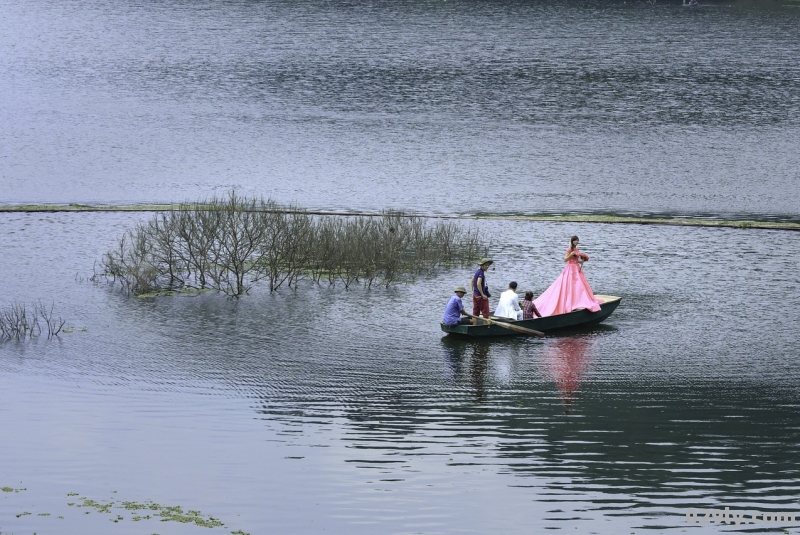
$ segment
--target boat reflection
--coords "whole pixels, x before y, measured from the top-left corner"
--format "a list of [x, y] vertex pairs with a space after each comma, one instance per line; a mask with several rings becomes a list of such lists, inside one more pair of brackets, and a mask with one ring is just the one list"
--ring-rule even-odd
[[480, 402], [486, 399], [487, 372], [489, 367], [489, 357], [490, 343], [483, 341], [468, 342], [461, 340], [454, 340], [449, 337], [442, 337], [442, 343], [444, 354], [444, 376], [453, 382], [457, 382], [466, 376], [472, 391], [476, 400]]
[[486, 398], [486, 383], [488, 364], [489, 344], [482, 343], [472, 344], [469, 369], [470, 384], [476, 401], [483, 402]]
[[548, 339], [544, 347], [541, 364], [545, 371], [555, 382], [560, 394], [564, 407], [564, 414], [573, 414], [577, 396], [580, 391], [581, 383], [587, 372], [590, 362], [594, 356], [596, 341], [594, 337], [586, 336], [568, 336], [568, 337]]

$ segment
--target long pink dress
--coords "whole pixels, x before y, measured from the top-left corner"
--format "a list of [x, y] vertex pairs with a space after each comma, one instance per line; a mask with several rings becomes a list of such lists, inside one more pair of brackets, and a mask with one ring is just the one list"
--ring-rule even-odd
[[[577, 256], [571, 256], [567, 262], [562, 272], [549, 288], [533, 301], [543, 317], [569, 312], [581, 308], [594, 312], [601, 310], [599, 305], [601, 301], [595, 298], [591, 288], [582, 270]], [[576, 253], [581, 254], [577, 248]]]

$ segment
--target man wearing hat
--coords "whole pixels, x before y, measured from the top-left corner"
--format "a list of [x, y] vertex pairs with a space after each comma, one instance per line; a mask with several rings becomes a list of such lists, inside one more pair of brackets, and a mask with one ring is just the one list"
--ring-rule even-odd
[[479, 262], [479, 268], [473, 276], [471, 284], [473, 295], [473, 316], [472, 323], [477, 325], [477, 317], [481, 315], [485, 318], [489, 318], [490, 313], [489, 308], [489, 299], [490, 295], [486, 281], [486, 276], [485, 272], [494, 261], [488, 258], [482, 258]]
[[466, 292], [466, 287], [460, 286], [455, 289], [455, 295], [451, 297], [446, 306], [442, 322], [443, 324], [452, 326], [461, 323], [468, 323], [470, 322], [469, 318], [461, 318], [461, 315], [466, 315], [463, 305], [462, 299]]

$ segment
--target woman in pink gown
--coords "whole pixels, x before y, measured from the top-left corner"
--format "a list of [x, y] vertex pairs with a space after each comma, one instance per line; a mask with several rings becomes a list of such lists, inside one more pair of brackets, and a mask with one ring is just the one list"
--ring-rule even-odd
[[578, 236], [572, 236], [569, 247], [566, 251], [564, 258], [566, 265], [559, 276], [534, 302], [537, 308], [543, 316], [548, 316], [570, 312], [582, 308], [595, 313], [600, 310], [600, 300], [596, 299], [582, 269], [583, 261], [588, 260], [588, 256], [581, 254], [577, 246], [579, 242]]

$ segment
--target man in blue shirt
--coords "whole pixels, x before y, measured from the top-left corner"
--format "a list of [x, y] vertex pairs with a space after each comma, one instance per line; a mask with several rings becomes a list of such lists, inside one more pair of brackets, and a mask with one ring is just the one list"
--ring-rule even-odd
[[460, 286], [455, 289], [455, 295], [451, 297], [446, 306], [442, 322], [443, 324], [452, 326], [461, 323], [468, 323], [470, 322], [469, 318], [461, 318], [462, 315], [466, 315], [463, 305], [462, 299], [466, 292], [466, 287]]

